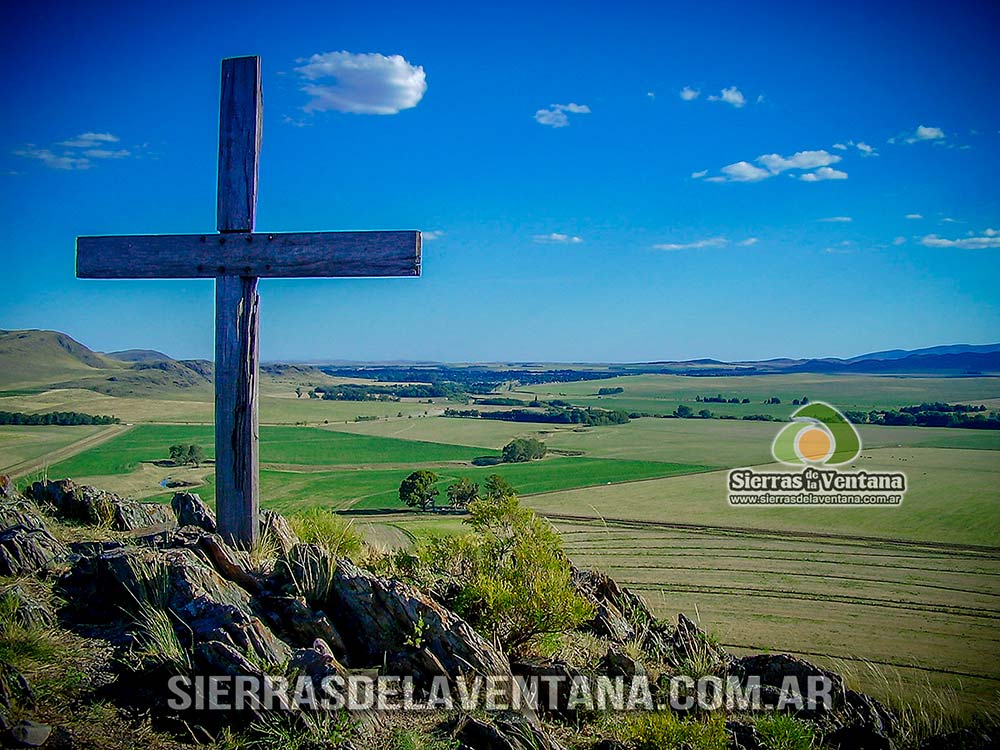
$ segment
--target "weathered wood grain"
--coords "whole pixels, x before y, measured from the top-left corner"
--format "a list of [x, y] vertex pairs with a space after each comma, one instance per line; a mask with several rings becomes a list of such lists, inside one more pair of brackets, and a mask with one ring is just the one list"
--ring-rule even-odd
[[253, 232], [256, 209], [259, 153], [262, 136], [262, 93], [260, 57], [225, 58], [222, 63], [221, 85], [217, 217], [217, 227], [220, 232]]
[[256, 277], [222, 276], [216, 280], [216, 361], [215, 376], [216, 506], [219, 534], [228, 541], [251, 547], [259, 534], [259, 427], [258, 404], [259, 360], [259, 301]]
[[79, 237], [77, 241], [77, 275], [82, 278], [209, 278], [227, 274], [266, 277], [343, 277], [416, 276], [420, 274], [421, 238], [419, 231], [365, 231], [359, 232], [276, 233], [232, 233], [224, 234]]

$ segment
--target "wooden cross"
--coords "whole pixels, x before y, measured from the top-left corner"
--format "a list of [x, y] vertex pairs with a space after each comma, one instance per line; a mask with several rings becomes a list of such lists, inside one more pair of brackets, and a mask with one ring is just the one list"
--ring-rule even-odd
[[81, 278], [216, 278], [215, 415], [216, 467], [216, 507], [220, 532], [228, 541], [250, 547], [258, 537], [259, 523], [258, 433], [259, 317], [258, 277], [363, 277], [420, 276], [421, 236], [419, 231], [272, 233], [254, 233], [262, 123], [262, 98], [259, 56], [223, 59], [222, 66], [218, 176], [217, 234], [77, 237], [77, 276]]

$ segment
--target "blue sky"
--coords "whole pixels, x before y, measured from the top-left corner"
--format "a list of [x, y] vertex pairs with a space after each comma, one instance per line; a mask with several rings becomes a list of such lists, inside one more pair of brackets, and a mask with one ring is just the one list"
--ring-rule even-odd
[[214, 288], [211, 281], [86, 281], [74, 279], [74, 237], [80, 234], [194, 233], [214, 230], [219, 63], [226, 55], [261, 54], [265, 108], [257, 230], [420, 229], [426, 232], [422, 278], [376, 280], [274, 280], [261, 282], [263, 358], [600, 361], [848, 355], [879, 349], [1000, 341], [1000, 116], [997, 11], [987, 3], [811, 4], [509, 3], [501, 5], [437, 3], [106, 3], [99, 6], [41, 2], [0, 11], [5, 31], [0, 129], [0, 217], [4, 279], [0, 302], [0, 328], [54, 328], [97, 349], [157, 348], [179, 357], [212, 357]]

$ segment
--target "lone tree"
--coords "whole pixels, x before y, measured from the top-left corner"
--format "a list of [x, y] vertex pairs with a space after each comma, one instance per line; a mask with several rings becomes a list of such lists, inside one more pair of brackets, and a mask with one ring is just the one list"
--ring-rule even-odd
[[422, 512], [434, 507], [435, 499], [441, 492], [434, 486], [440, 478], [434, 472], [427, 470], [418, 470], [413, 472], [402, 481], [399, 490], [399, 499], [409, 507], [419, 507]]
[[516, 438], [506, 445], [502, 451], [502, 458], [505, 463], [511, 463], [526, 462], [535, 459], [540, 459], [544, 457], [546, 453], [546, 446], [540, 441], [536, 439]]
[[479, 499], [479, 484], [472, 482], [468, 477], [464, 477], [447, 487], [447, 493], [450, 504], [453, 508], [464, 509], [468, 507], [469, 503]]
[[176, 465], [181, 466], [191, 464], [198, 466], [206, 460], [206, 453], [202, 446], [193, 444], [189, 445], [180, 444], [176, 444], [169, 447], [169, 453], [171, 461]]
[[486, 499], [494, 500], [498, 498], [514, 496], [516, 493], [512, 485], [501, 476], [497, 474], [492, 474], [487, 479], [484, 486], [485, 494]]

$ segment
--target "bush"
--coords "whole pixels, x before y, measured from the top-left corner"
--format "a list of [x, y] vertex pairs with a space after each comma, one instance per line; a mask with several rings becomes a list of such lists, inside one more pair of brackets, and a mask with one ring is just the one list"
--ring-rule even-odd
[[364, 546], [364, 540], [361, 534], [354, 528], [353, 523], [335, 513], [320, 509], [312, 509], [288, 518], [290, 525], [303, 543], [322, 545], [335, 557], [356, 558]]
[[525, 462], [536, 459], [540, 459], [544, 457], [546, 453], [546, 446], [540, 441], [536, 439], [516, 438], [507, 444], [502, 451], [502, 458], [505, 463], [514, 463]]
[[434, 570], [450, 584], [449, 605], [480, 630], [494, 636], [511, 652], [517, 652], [536, 636], [565, 631], [576, 627], [593, 615], [591, 605], [577, 594], [571, 583], [570, 567], [558, 536], [551, 526], [531, 510], [520, 505], [514, 494], [504, 494], [474, 501], [469, 506], [470, 518], [466, 521], [476, 533], [424, 542], [418, 547], [417, 554], [421, 564]]
[[713, 713], [704, 720], [680, 718], [677, 714], [669, 711], [653, 711], [627, 715], [621, 718], [615, 726], [615, 735], [618, 740], [625, 743], [636, 750], [664, 750], [670, 748], [683, 748], [687, 750], [726, 750], [730, 747], [729, 734], [725, 726], [724, 716], [720, 713]]
[[776, 713], [758, 717], [754, 722], [756, 728], [762, 739], [767, 750], [810, 750], [814, 745], [814, 732], [811, 725], [786, 714]]

